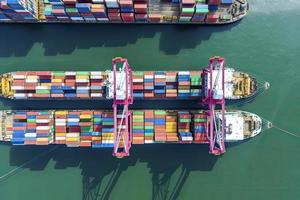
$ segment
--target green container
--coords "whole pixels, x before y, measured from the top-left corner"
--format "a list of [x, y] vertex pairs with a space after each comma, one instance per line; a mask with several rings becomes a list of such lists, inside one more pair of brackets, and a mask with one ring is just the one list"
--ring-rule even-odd
[[65, 76], [65, 72], [57, 71], [53, 72], [52, 71], [52, 75], [57, 76]]
[[166, 111], [161, 110], [158, 110], [154, 111], [154, 114], [159, 115], [165, 115], [166, 113]]
[[36, 94], [50, 94], [50, 90], [44, 89], [37, 89], [36, 92]]
[[143, 135], [148, 136], [154, 136], [154, 132], [152, 133], [146, 133]]
[[153, 129], [154, 131], [154, 126], [145, 126], [146, 131], [147, 130], [149, 130]]
[[198, 118], [194, 119], [194, 122], [206, 122], [208, 120], [205, 118]]
[[142, 119], [133, 119], [133, 122], [144, 122], [144, 120]]
[[139, 129], [144, 129], [144, 126], [133, 126], [133, 129], [136, 129], [141, 130]]
[[93, 127], [89, 126], [85, 126], [81, 127], [81, 132], [93, 132]]
[[76, 75], [90, 75], [90, 72], [84, 71], [80, 71], [76, 72]]
[[101, 122], [102, 120], [102, 118], [94, 118], [93, 121], [96, 122]]
[[179, 122], [184, 123], [190, 123], [191, 121], [191, 119], [179, 119]]
[[36, 119], [27, 119], [27, 122], [32, 123], [36, 122]]
[[114, 122], [102, 122], [103, 125], [114, 125]]
[[138, 71], [134, 71], [133, 74], [135, 76], [143, 76], [144, 74], [144, 72]]
[[144, 115], [144, 112], [142, 111], [133, 111], [133, 115]]
[[182, 8], [182, 13], [184, 13], [193, 14], [195, 10], [195, 8]]

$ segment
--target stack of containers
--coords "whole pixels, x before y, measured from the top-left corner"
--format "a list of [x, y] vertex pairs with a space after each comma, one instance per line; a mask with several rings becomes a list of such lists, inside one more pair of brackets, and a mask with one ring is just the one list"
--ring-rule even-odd
[[157, 98], [163, 98], [165, 97], [166, 87], [166, 73], [162, 71], [156, 71], [154, 77], [154, 97]]
[[154, 98], [154, 73], [152, 72], [145, 72], [144, 75], [144, 97], [147, 98]]
[[24, 90], [26, 94], [27, 92], [27, 97], [32, 97], [30, 96], [37, 97], [49, 97], [49, 92], [47, 89], [46, 91], [37, 89], [36, 87], [38, 84], [38, 78], [36, 74], [36, 72], [27, 72], [25, 79]]
[[80, 14], [84, 19], [86, 21], [95, 21], [96, 19], [93, 15], [91, 8], [92, 9], [91, 3], [76, 3], [76, 7]]
[[1, 0], [0, 1], [0, 22], [3, 21], [8, 21], [12, 20], [5, 14], [6, 12], [9, 16], [9, 13], [13, 12], [12, 9], [10, 9], [7, 5], [7, 1]]
[[13, 122], [12, 126], [13, 130], [12, 139], [12, 144], [15, 145], [24, 145], [25, 140], [26, 124], [27, 117], [26, 115], [26, 111], [15, 111], [14, 115], [13, 116]]
[[133, 72], [133, 96], [136, 98], [143, 98], [144, 96], [144, 72], [143, 72], [135, 71], [137, 72]]
[[166, 72], [166, 97], [174, 98], [177, 97], [177, 72]]
[[149, 22], [154, 23], [159, 23], [161, 21], [162, 15], [158, 13], [150, 13], [149, 12], [148, 17]]
[[207, 129], [206, 131], [207, 125], [207, 116], [203, 111], [199, 111], [194, 113], [193, 127], [194, 137], [194, 142], [197, 143], [206, 143], [208, 142]]
[[219, 8], [220, 2], [221, 4], [221, 0], [208, 0], [208, 4], [209, 14], [207, 14], [206, 18], [206, 22], [210, 23], [214, 23], [218, 22], [220, 15], [216, 12]]
[[121, 16], [123, 21], [126, 22], [134, 22], [135, 20], [134, 16], [134, 12], [133, 1], [131, 0], [119, 0], [120, 7], [121, 11]]
[[201, 95], [202, 85], [201, 72], [195, 71], [193, 72], [191, 72], [190, 79], [191, 96], [194, 97], [200, 97]]
[[66, 135], [66, 145], [69, 147], [78, 147], [80, 144], [80, 128], [79, 124], [80, 120], [80, 112], [78, 111], [70, 111], [69, 113], [68, 111], [67, 126], [67, 131], [68, 131]]
[[89, 72], [76, 72], [76, 89], [77, 97], [82, 98], [89, 98], [90, 96], [90, 76]]
[[45, 15], [46, 19], [51, 20], [68, 21], [69, 21], [69, 17], [66, 12], [64, 3], [60, 0], [45, 0]]
[[135, 18], [136, 22], [147, 22], [148, 20], [148, 16], [147, 12], [148, 14], [147, 4], [147, 0], [134, 0], [134, 4]]
[[145, 137], [144, 136], [144, 130], [145, 126], [144, 117], [144, 111], [133, 111], [133, 125], [132, 127], [133, 139], [132, 143], [135, 144], [144, 144]]
[[55, 143], [58, 144], [66, 144], [66, 140], [67, 126], [67, 117], [68, 111], [55, 111]]
[[92, 146], [93, 148], [97, 148], [101, 147], [102, 139], [101, 134], [102, 136], [102, 112], [98, 111], [94, 111], [93, 124], [93, 130], [94, 130], [92, 134]]
[[26, 128], [25, 139], [24, 144], [27, 145], [36, 145], [37, 133], [36, 129], [37, 125], [37, 116], [38, 112], [28, 112], [26, 113], [27, 117]]
[[36, 140], [36, 145], [47, 145], [51, 143], [53, 143], [53, 112], [51, 111], [41, 111], [36, 113], [36, 135], [37, 133]]
[[46, 72], [36, 72], [36, 74], [38, 78], [38, 82], [36, 84], [35, 92], [31, 94], [29, 92], [28, 96], [29, 98], [32, 97], [38, 97], [49, 98], [51, 95], [51, 90], [52, 77], [51, 72], [44, 71]]
[[104, 96], [105, 90], [103, 76], [102, 72], [91, 72], [90, 75], [90, 88], [91, 92], [90, 96], [93, 98], [105, 97]]
[[77, 8], [76, 7], [76, 0], [63, 0], [65, 5], [65, 11], [68, 16], [69, 16], [71, 21], [81, 21], [85, 20], [81, 16]]
[[114, 116], [113, 112], [107, 112], [109, 111], [102, 113], [102, 144], [99, 146], [104, 147], [113, 147], [114, 145]]
[[155, 134], [155, 142], [165, 142], [167, 138], [166, 135], [166, 111], [164, 110], [155, 110], [154, 113], [154, 122], [155, 128], [154, 126]]
[[196, 2], [196, 7], [194, 15], [192, 19], [193, 22], [204, 22], [205, 20], [206, 14], [209, 13], [208, 5], [204, 3], [207, 1], [205, 0], [196, 0], [197, 4]]
[[30, 21], [28, 20], [34, 21], [37, 19], [38, 15], [38, 11], [36, 3], [38, 1], [32, 0], [25, 1], [19, 0], [4, 0], [6, 1], [1, 1], [1, 8], [3, 12], [6, 14], [1, 17], [6, 21], [6, 19], [7, 17], [13, 20], [20, 21], [24, 21], [22, 20]]
[[193, 17], [195, 10], [195, 0], [181, 0], [181, 11], [179, 19], [180, 22], [187, 22], [191, 21], [192, 17]]
[[190, 97], [190, 72], [188, 71], [182, 71], [178, 72], [178, 96], [182, 98], [186, 98]]
[[193, 136], [190, 130], [191, 122], [191, 114], [187, 111], [179, 111], [178, 114], [178, 132], [180, 139], [183, 143], [187, 142], [188, 143], [193, 141]]
[[11, 88], [13, 93], [13, 97], [17, 99], [27, 98], [27, 94], [25, 92], [25, 82], [26, 72], [17, 72], [12, 75], [13, 79], [13, 84]]
[[81, 111], [80, 114], [80, 120], [79, 124], [80, 128], [80, 146], [83, 147], [89, 147], [91, 146], [91, 142], [94, 129], [93, 126], [93, 111]]
[[171, 111], [167, 111], [166, 116], [166, 133], [167, 141], [170, 142], [174, 142], [178, 141], [177, 130], [177, 112]]
[[106, 13], [106, 9], [105, 5], [101, 2], [101, 4], [97, 2], [97, 4], [95, 3], [91, 4], [91, 11], [93, 15], [96, 19], [98, 21], [104, 22], [108, 22], [109, 20]]
[[54, 72], [52, 73], [51, 88], [51, 97], [58, 98], [63, 98], [64, 96], [64, 88], [63, 88], [65, 80], [65, 72]]
[[105, 0], [106, 5], [107, 9], [108, 16], [109, 20], [113, 22], [115, 21], [117, 22], [122, 21], [121, 17], [121, 13], [120, 12], [118, 0]]
[[145, 142], [146, 144], [153, 143], [154, 143], [154, 111], [152, 110], [145, 110], [144, 115], [145, 132], [144, 134], [145, 136]]
[[65, 72], [65, 81], [64, 85], [69, 89], [67, 90], [66, 90], [64, 95], [65, 95], [66, 98], [73, 98], [77, 97], [76, 90], [76, 72]]

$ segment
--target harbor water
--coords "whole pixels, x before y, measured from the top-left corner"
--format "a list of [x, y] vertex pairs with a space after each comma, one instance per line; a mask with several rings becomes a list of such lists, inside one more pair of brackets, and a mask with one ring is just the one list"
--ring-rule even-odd
[[[110, 25], [88, 24], [0, 24], [0, 72], [50, 70], [64, 71], [71, 70], [103, 70], [111, 68], [111, 59], [117, 56], [127, 57], [133, 70], [197, 70], [207, 65], [210, 57], [217, 55], [225, 57], [228, 66], [255, 75], [260, 81], [269, 81], [271, 88], [247, 104], [228, 107], [253, 112], [270, 121], [276, 126], [300, 136], [299, 122], [300, 104], [300, 68], [298, 59], [300, 50], [300, 2], [296, 0], [249, 0], [250, 6], [249, 14], [243, 21], [230, 25], [221, 26], [169, 25]], [[12, 146], [0, 143], [0, 176], [15, 170], [0, 179], [0, 192], [2, 200], [17, 200], [21, 199], [42, 200], [54, 200], [151, 199], [155, 200], [170, 199], [272, 199], [276, 200], [287, 199], [298, 199], [300, 192], [300, 158], [300, 139], [274, 128], [266, 131], [252, 140], [237, 144], [228, 145], [226, 153], [218, 157], [208, 154], [208, 145], [167, 145], [163, 144], [132, 146], [130, 158], [118, 159], [111, 156], [111, 149], [84, 149], [49, 146], [44, 147]], [[103, 102], [89, 101], [74, 102], [58, 101], [15, 101], [0, 99], [0, 109], [74, 109], [78, 108], [87, 109], [103, 108]]]

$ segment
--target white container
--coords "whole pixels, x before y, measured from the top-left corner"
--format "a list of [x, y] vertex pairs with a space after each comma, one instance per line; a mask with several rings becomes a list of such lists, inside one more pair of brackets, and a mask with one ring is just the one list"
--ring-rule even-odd
[[37, 133], [25, 133], [25, 137], [36, 137], [37, 135]]
[[56, 122], [55, 125], [58, 126], [66, 126], [66, 122]]
[[68, 118], [67, 121], [70, 122], [79, 122], [81, 120], [78, 118]]
[[58, 122], [61, 123], [68, 121], [65, 119], [55, 119], [56, 123]]
[[36, 130], [49, 130], [51, 128], [48, 126], [38, 126], [37, 125]]
[[100, 93], [91, 93], [91, 95], [89, 96], [94, 97], [102, 97], [104, 96]]
[[188, 71], [182, 71], [178, 72], [178, 75], [190, 75], [190, 72]]
[[166, 78], [166, 75], [155, 75], [155, 78]]
[[40, 89], [43, 90], [47, 90], [51, 88], [48, 86], [37, 86], [35, 87], [38, 91]]
[[103, 76], [101, 75], [93, 75], [89, 78], [94, 79], [101, 79], [99, 80], [103, 79]]
[[155, 77], [152, 75], [144, 75], [144, 78], [147, 79], [153, 79]]
[[90, 76], [101, 76], [102, 74], [102, 72], [100, 71], [93, 71], [89, 73], [92, 75]]
[[11, 89], [14, 90], [24, 90], [26, 88], [23, 86], [12, 86]]
[[20, 80], [25, 79], [25, 75], [16, 75], [14, 74], [12, 75], [13, 79]]
[[49, 123], [50, 121], [50, 119], [38, 119], [37, 118], [36, 123]]
[[143, 83], [144, 81], [144, 79], [133, 79], [133, 82], [138, 83]]
[[66, 137], [58, 136], [60, 137], [55, 137], [56, 140], [66, 140]]
[[14, 97], [19, 98], [25, 98], [26, 96], [26, 94], [24, 93], [16, 93], [15, 92]]
[[89, 81], [89, 79], [76, 79], [76, 82], [79, 83], [88, 83]]
[[69, 72], [65, 72], [65, 75], [71, 76], [75, 76], [76, 74], [76, 72], [68, 71]]
[[78, 138], [80, 135], [79, 133], [68, 133], [67, 132], [66, 137]]

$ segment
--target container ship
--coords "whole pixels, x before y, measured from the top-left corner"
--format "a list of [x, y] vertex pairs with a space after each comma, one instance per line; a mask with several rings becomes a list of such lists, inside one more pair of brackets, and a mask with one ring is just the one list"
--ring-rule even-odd
[[[126, 73], [122, 63], [117, 63], [121, 69], [115, 72], [118, 87], [125, 87], [125, 78], [127, 73], [129, 77], [128, 89], [132, 88], [133, 98], [137, 100], [164, 99], [198, 99], [205, 98], [210, 88], [210, 72], [212, 75], [212, 80], [215, 86], [215, 91], [214, 95], [221, 95], [222, 83], [222, 76], [224, 76], [224, 81], [225, 99], [232, 100], [236, 100], [248, 98], [257, 93], [258, 89], [258, 84], [255, 78], [246, 73], [235, 70], [231, 68], [225, 68], [224, 71], [221, 70], [224, 64], [224, 58], [214, 59], [212, 72], [207, 68], [197, 71], [131, 71], [130, 67]], [[16, 72], [6, 73], [1, 75], [0, 90], [2, 97], [12, 99], [26, 99], [30, 100], [39, 99], [60, 99], [64, 100], [69, 99], [97, 99], [108, 100], [113, 98], [114, 88], [114, 70], [108, 71], [96, 71], [90, 72], [86, 71], [70, 72], [52, 72], [48, 71], [34, 72]], [[120, 93], [118, 98], [123, 98], [125, 93]]]
[[[110, 83], [107, 89], [112, 102], [113, 110], [59, 110], [37, 111], [1, 111], [1, 140], [10, 141], [15, 145], [37, 145], [64, 144], [70, 147], [113, 147], [113, 155], [117, 157], [124, 157], [129, 156], [129, 150], [133, 144], [166, 143], [205, 143], [209, 144], [209, 153], [216, 155], [225, 153], [225, 143], [241, 141], [258, 135], [268, 123], [257, 115], [243, 111], [225, 111], [225, 95], [234, 94], [233, 88], [241, 88], [245, 77], [241, 78], [243, 81], [232, 87], [230, 81], [236, 72], [232, 69], [226, 70], [224, 64], [224, 59], [220, 57], [212, 57], [208, 68], [200, 72], [196, 72], [195, 85], [196, 94], [200, 94], [200, 88], [205, 88], [199, 102], [207, 106], [206, 110], [129, 110], [129, 106], [134, 102], [135, 87], [134, 80], [143, 87], [137, 88], [146, 90], [150, 88], [143, 88], [148, 81], [140, 81], [144, 78], [148, 80], [148, 73], [140, 72], [134, 78], [126, 58], [114, 58], [112, 64], [112, 72], [109, 72], [107, 80], [103, 81], [104, 74], [100, 73], [87, 75], [87, 81], [80, 76], [78, 83], [87, 83], [94, 78], [100, 80], [90, 83], [101, 83], [106, 82]], [[186, 81], [194, 78], [190, 77], [191, 72], [170, 72], [172, 76], [168, 80], [163, 72], [155, 73], [151, 72], [151, 88], [158, 86], [160, 91], [162, 87], [173, 90], [173, 84], [166, 84], [166, 81], [174, 82], [181, 88], [175, 89], [176, 94], [185, 93], [185, 90], [192, 90], [186, 88], [192, 81]], [[14, 87], [16, 83], [22, 84], [30, 83], [32, 88], [43, 87], [45, 85], [37, 86], [37, 73], [33, 74], [6, 74], [2, 81], [2, 88]], [[59, 83], [58, 87], [63, 87], [62, 83], [68, 83], [66, 76], [71, 76], [72, 84], [76, 84], [76, 74], [72, 73], [68, 74], [60, 74], [53, 79], [58, 81], [52, 81], [52, 73], [43, 75], [47, 81], [41, 81], [51, 87], [52, 83]], [[27, 98], [33, 93], [23, 89], [21, 94]], [[157, 92], [159, 98], [167, 98], [154, 89], [154, 98]], [[45, 98], [52, 98], [48, 88]], [[12, 93], [10, 98], [17, 98], [13, 95], [21, 93]], [[201, 85], [201, 74], [205, 83]], [[35, 76], [31, 78], [26, 81], [26, 76]], [[180, 85], [180, 81], [189, 83]], [[100, 97], [103, 97], [103, 92], [100, 92]], [[157, 78], [159, 84], [155, 84]], [[225, 75], [230, 73], [232, 76]], [[165, 87], [171, 85], [172, 87]]]
[[25, 1], [19, 0], [0, 0], [0, 22], [11, 22], [22, 23], [26, 22], [35, 23], [39, 22], [44, 23], [48, 22], [55, 23], [123, 23], [128, 24], [133, 23], [156, 24], [162, 23], [165, 24], [225, 24], [232, 23], [241, 19], [247, 14], [249, 8], [247, 0], [29, 0]]
[[[107, 110], [69, 110], [25, 111], [9, 111], [7, 110], [0, 113], [0, 140], [10, 142], [14, 145], [39, 145], [62, 144], [70, 147], [113, 148], [115, 143], [120, 143], [120, 147], [125, 148], [125, 138], [116, 138], [114, 134], [116, 127], [119, 131], [128, 128], [129, 137], [127, 143], [134, 144], [172, 143], [193, 144], [210, 144], [210, 136], [209, 127], [213, 121], [208, 112], [203, 110], [134, 110], [130, 111], [129, 123], [128, 127], [122, 122], [122, 113], [118, 111], [117, 120], [119, 124], [117, 128], [114, 123], [114, 112]], [[215, 127], [219, 135], [221, 129], [225, 128], [224, 142], [239, 142], [257, 136], [263, 129], [263, 120], [255, 114], [243, 111], [236, 110], [234, 111], [226, 111], [223, 119], [220, 111], [215, 111]], [[216, 142], [218, 146], [222, 146], [222, 139], [221, 135]], [[221, 124], [222, 120], [224, 120], [225, 124]]]

